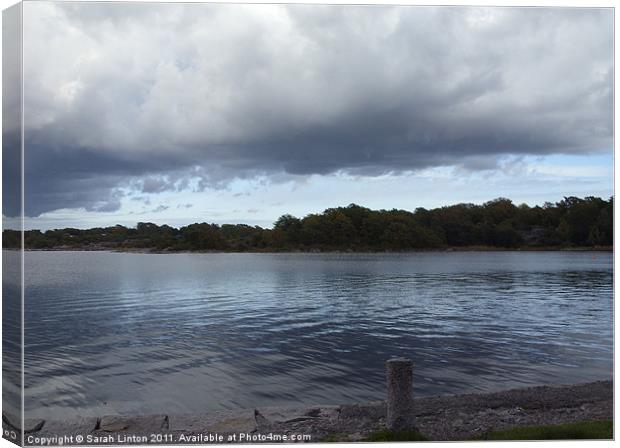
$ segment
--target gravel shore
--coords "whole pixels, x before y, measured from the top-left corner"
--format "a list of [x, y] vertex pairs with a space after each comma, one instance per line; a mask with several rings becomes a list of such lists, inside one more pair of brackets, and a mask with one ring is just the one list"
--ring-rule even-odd
[[[58, 437], [64, 437], [64, 445], [78, 444], [101, 445], [122, 443], [204, 444], [230, 441], [246, 443], [254, 441], [273, 442], [285, 436], [287, 441], [302, 435], [307, 437], [303, 441], [318, 442], [326, 440], [359, 441], [369, 434], [384, 427], [386, 411], [385, 401], [360, 404], [265, 408], [213, 412], [202, 415], [156, 415], [135, 417], [109, 416], [86, 418], [70, 421], [47, 420], [25, 421], [26, 445], [58, 444]], [[558, 387], [543, 386], [511, 390], [493, 393], [429, 397], [415, 399], [415, 414], [419, 431], [431, 440], [442, 441], [466, 440], [488, 431], [522, 426], [556, 424], [595, 420], [613, 420], [613, 384], [610, 380]], [[13, 418], [3, 414], [3, 426], [5, 430], [15, 430], [19, 426]], [[235, 435], [234, 440], [229, 440], [230, 435]]]

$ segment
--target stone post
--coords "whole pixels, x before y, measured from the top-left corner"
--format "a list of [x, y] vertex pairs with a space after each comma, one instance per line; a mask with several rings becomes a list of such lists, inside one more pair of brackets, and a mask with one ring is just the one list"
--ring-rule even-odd
[[394, 358], [387, 361], [386, 365], [387, 375], [387, 417], [386, 426], [391, 431], [397, 431], [410, 430], [415, 428], [415, 417], [413, 411], [412, 372], [413, 363], [410, 359], [404, 358]]

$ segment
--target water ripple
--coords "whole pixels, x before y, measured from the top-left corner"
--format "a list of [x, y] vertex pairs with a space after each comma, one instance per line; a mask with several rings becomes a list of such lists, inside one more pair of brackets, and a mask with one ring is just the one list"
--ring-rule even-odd
[[[612, 377], [613, 310], [612, 254], [561, 253], [283, 254], [183, 254], [157, 255], [75, 252], [27, 252], [26, 257], [26, 416], [35, 417], [170, 412], [184, 413], [243, 407], [313, 403], [338, 403], [381, 399], [385, 396], [384, 361], [391, 356], [408, 356], [414, 359], [415, 393], [421, 395], [483, 391], [536, 384], [570, 383]], [[19, 307], [5, 301], [3, 311], [15, 316]], [[5, 331], [18, 331], [9, 321]], [[5, 353], [18, 350], [8, 344]]]

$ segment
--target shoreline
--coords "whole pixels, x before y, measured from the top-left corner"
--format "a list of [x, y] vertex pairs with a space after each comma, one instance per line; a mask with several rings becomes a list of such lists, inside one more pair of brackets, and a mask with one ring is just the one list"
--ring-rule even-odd
[[[337, 441], [356, 442], [385, 426], [386, 402], [369, 402], [356, 404], [271, 407], [207, 412], [203, 414], [168, 415], [164, 414], [135, 416], [106, 415], [99, 417], [85, 417], [68, 420], [27, 420], [25, 426], [26, 437], [39, 438], [79, 435], [92, 438], [90, 444], [112, 444], [121, 440], [131, 443], [147, 444], [200, 444], [219, 442], [208, 438], [212, 435], [226, 437], [232, 434], [244, 434], [255, 437], [268, 434], [283, 435], [308, 434], [311, 438], [305, 442]], [[414, 410], [419, 431], [431, 440], [438, 441], [468, 440], [491, 431], [525, 426], [570, 423], [598, 420], [613, 420], [613, 380], [558, 386], [538, 386], [487, 393], [451, 395], [414, 398]], [[15, 420], [3, 413], [3, 428], [16, 430]], [[148, 439], [153, 434], [166, 434], [164, 439]], [[250, 443], [261, 440], [235, 440], [230, 442]]]
[[[506, 248], [479, 246], [464, 246], [462, 247], [452, 247], [433, 249], [427, 249], [396, 251], [390, 251], [316, 250], [249, 251], [196, 250], [163, 250], [144, 248], [86, 247], [25, 248], [24, 252], [104, 252], [150, 254], [401, 254], [467, 252], [609, 252], [613, 253], [615, 248], [606, 246], [582, 247], [540, 247]], [[20, 251], [20, 248], [3, 248], [3, 250]]]

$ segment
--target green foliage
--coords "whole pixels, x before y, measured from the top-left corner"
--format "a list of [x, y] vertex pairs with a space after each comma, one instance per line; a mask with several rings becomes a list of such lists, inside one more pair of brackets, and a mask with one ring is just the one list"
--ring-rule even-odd
[[302, 235], [302, 225], [301, 220], [292, 216], [293, 215], [286, 214], [279, 218], [274, 225], [273, 232], [274, 245], [277, 247], [288, 247], [297, 245], [300, 243]]
[[[481, 205], [460, 204], [429, 210], [420, 207], [413, 212], [402, 210], [373, 210], [353, 204], [346, 207], [330, 208], [319, 214], [311, 214], [301, 219], [287, 214], [278, 218], [272, 229], [243, 225], [198, 223], [176, 229], [171, 226], [140, 222], [134, 229], [120, 226], [82, 230], [70, 228], [42, 232], [38, 230], [26, 231], [24, 235], [26, 249], [147, 249], [177, 251], [330, 251], [403, 251], [452, 247], [539, 248], [556, 248], [613, 246], [613, 199], [567, 197], [555, 204], [545, 203], [543, 207], [515, 206], [509, 199], [499, 198]], [[20, 248], [21, 236], [18, 231], [4, 230], [3, 235], [4, 248]]]
[[11, 248], [15, 249], [21, 247], [21, 235], [19, 231], [9, 230], [3, 230], [3, 248]]
[[427, 441], [428, 439], [416, 430], [412, 430], [395, 432], [389, 431], [388, 429], [384, 429], [372, 433], [362, 440], [366, 442], [381, 442], [404, 441]]
[[591, 421], [589, 422], [583, 422], [557, 425], [537, 426], [522, 427], [490, 432], [476, 438], [479, 440], [541, 440], [565, 440], [588, 439], [613, 439], [613, 421]]
[[[613, 439], [613, 421], [608, 420], [604, 421], [593, 421], [554, 425], [528, 426], [489, 432], [475, 437], [470, 440], [510, 441], [523, 440], [589, 440], [598, 439], [609, 440]], [[416, 430], [394, 432], [384, 429], [372, 433], [361, 440], [365, 442], [387, 442], [410, 441], [429, 441], [426, 437]], [[338, 434], [334, 433], [324, 437], [320, 442], [345, 442], [350, 440], [346, 434]]]
[[349, 436], [348, 434], [338, 433], [332, 433], [322, 437], [319, 441], [319, 443], [341, 442], [349, 442], [350, 440]]

